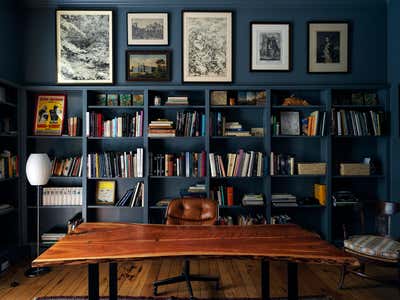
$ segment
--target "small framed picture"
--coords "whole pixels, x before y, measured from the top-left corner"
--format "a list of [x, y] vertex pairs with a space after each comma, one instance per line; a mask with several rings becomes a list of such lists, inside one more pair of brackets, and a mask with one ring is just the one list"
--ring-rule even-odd
[[65, 114], [66, 100], [66, 95], [61, 94], [57, 95], [38, 95], [37, 97], [35, 111], [34, 124], [33, 135], [59, 136], [62, 134]]
[[168, 45], [168, 13], [127, 13], [127, 30], [128, 38], [127, 36], [128, 45]]
[[308, 29], [309, 49], [308, 54], [308, 73], [345, 73], [349, 72], [349, 62], [350, 58], [349, 51], [349, 22], [308, 22]]
[[151, 51], [143, 50], [141, 51], [127, 51], [126, 58], [127, 69], [126, 70], [126, 81], [170, 81], [170, 51], [165, 50], [161, 51]]
[[250, 25], [251, 47], [251, 63], [250, 61], [251, 71], [291, 71], [291, 24], [289, 23], [252, 22]]
[[115, 186], [115, 181], [98, 181], [96, 184], [96, 204], [99, 205], [114, 205], [115, 201], [115, 190], [116, 184]]

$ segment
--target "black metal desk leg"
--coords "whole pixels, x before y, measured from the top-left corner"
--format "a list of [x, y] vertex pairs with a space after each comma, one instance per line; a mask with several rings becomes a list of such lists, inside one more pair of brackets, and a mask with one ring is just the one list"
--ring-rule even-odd
[[99, 265], [97, 264], [89, 264], [88, 267], [88, 288], [89, 300], [99, 300]]
[[297, 300], [298, 298], [298, 267], [297, 263], [288, 262], [288, 300]]
[[269, 261], [263, 260], [261, 260], [261, 294], [262, 300], [269, 300], [270, 298], [270, 270], [269, 265], [270, 267]]
[[109, 263], [109, 299], [112, 300], [117, 300], [118, 298], [118, 280], [117, 275], [118, 271], [118, 267], [117, 263]]

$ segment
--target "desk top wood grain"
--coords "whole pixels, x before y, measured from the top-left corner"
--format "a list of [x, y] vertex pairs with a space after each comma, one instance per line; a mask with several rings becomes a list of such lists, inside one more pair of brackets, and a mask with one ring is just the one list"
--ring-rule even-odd
[[357, 260], [323, 240], [316, 234], [305, 230], [296, 225], [266, 225], [244, 226], [185, 226], [142, 224], [110, 223], [83, 223], [75, 231], [58, 242], [33, 261], [33, 267], [50, 265], [81, 264], [108, 262], [115, 262], [151, 258], [184, 256], [191, 257], [242, 257], [312, 263], [359, 265]]

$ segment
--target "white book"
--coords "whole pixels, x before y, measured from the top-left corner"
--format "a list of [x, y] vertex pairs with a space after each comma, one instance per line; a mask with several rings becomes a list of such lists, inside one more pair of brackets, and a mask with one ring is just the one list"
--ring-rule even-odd
[[274, 164], [275, 161], [274, 152], [271, 152], [270, 157], [270, 174], [271, 176], [275, 175], [274, 172], [275, 167]]
[[338, 135], [341, 136], [342, 134], [341, 118], [341, 116], [340, 111], [338, 111], [336, 112], [337, 116], [337, 123]]
[[91, 158], [92, 154], [88, 154], [87, 165], [87, 172], [88, 178], [92, 178], [90, 163], [91, 163]]
[[247, 177], [251, 177], [253, 172], [254, 162], [255, 157], [253, 156], [255, 156], [255, 152], [254, 151], [250, 151], [250, 159], [248, 168], [247, 173]]
[[245, 153], [244, 156], [244, 161], [243, 166], [241, 172], [241, 177], [246, 177], [247, 175], [247, 170], [249, 166], [250, 159], [250, 155], [249, 153]]
[[90, 136], [90, 112], [86, 112], [86, 135], [87, 137]]
[[216, 177], [216, 169], [215, 162], [214, 153], [209, 153], [209, 158], [211, 173], [211, 177]]
[[257, 159], [257, 171], [256, 175], [258, 176], [262, 176], [262, 153], [260, 152], [258, 152]]

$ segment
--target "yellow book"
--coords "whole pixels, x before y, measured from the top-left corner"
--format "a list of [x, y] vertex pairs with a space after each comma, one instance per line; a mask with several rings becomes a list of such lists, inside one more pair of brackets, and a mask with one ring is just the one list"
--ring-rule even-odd
[[321, 205], [325, 206], [326, 204], [327, 193], [327, 189], [325, 184], [314, 184], [314, 197], [319, 201], [320, 205]]

